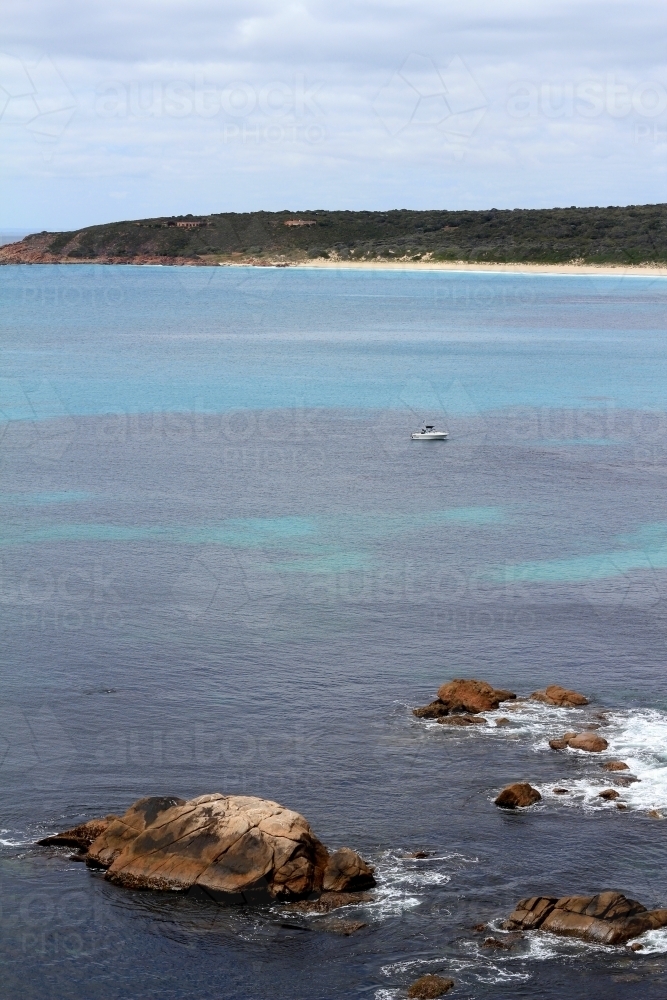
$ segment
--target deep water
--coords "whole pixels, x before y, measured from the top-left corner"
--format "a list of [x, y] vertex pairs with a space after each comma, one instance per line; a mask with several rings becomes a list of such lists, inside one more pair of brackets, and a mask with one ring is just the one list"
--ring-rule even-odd
[[[459, 998], [661, 998], [667, 993], [667, 934], [655, 932], [640, 951], [595, 949], [536, 935], [510, 950], [488, 949], [475, 924], [500, 921], [522, 896], [619, 889], [650, 906], [667, 906], [667, 824], [649, 813], [667, 814], [667, 508], [667, 279], [250, 269], [33, 266], [0, 269], [3, 316], [0, 445], [0, 546], [2, 621], [0, 732], [0, 859], [2, 995], [13, 999], [312, 1000], [361, 997], [394, 1000], [424, 971], [453, 977]], [[328, 847], [352, 846], [378, 866], [375, 903], [348, 914], [368, 925], [348, 938], [321, 929], [321, 919], [288, 916], [281, 908], [220, 908], [176, 895], [134, 893], [111, 886], [60, 851], [33, 846], [39, 837], [83, 819], [123, 810], [142, 794], [194, 795], [208, 791], [261, 795], [299, 810]], [[592, 706], [575, 712], [531, 706], [488, 714], [490, 725], [455, 731], [411, 716], [444, 680], [473, 675], [525, 695], [554, 681], [587, 693]], [[609, 758], [623, 757], [642, 781], [620, 790], [626, 811], [598, 797], [611, 780], [592, 755], [549, 751], [547, 739], [603, 711]], [[542, 803], [519, 816], [500, 812], [492, 803], [500, 787], [524, 779], [541, 789]], [[450, 429], [445, 444], [412, 443], [408, 435], [427, 418]]]

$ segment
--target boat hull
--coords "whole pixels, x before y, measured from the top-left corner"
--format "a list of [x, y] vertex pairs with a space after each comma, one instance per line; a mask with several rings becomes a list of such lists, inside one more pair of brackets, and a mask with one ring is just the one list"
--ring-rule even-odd
[[428, 441], [445, 441], [448, 437], [448, 432], [442, 431], [436, 431], [424, 433], [416, 432], [411, 434], [411, 440]]

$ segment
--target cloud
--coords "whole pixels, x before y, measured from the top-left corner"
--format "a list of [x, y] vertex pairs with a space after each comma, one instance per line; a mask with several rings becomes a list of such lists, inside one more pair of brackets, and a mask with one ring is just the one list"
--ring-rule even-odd
[[[9, 108], [0, 117], [0, 158], [12, 209], [4, 225], [67, 228], [117, 218], [181, 212], [291, 208], [490, 207], [648, 202], [663, 200], [667, 134], [667, 63], [661, 42], [667, 26], [667, 8], [655, 0], [575, 3], [477, 0], [458, 8], [431, 0], [405, 5], [392, 2], [239, 2], [120, 0], [112, 5], [10, 0], [3, 9], [3, 44], [12, 64], [0, 65], [0, 102]], [[38, 106], [31, 126], [19, 118], [31, 101]], [[55, 147], [44, 165], [44, 139]]]

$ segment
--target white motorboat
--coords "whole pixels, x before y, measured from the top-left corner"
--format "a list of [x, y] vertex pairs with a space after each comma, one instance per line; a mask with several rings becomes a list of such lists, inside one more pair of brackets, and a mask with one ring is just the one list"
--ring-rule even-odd
[[429, 441], [445, 441], [448, 437], [448, 432], [443, 430], [437, 430], [434, 425], [425, 424], [420, 431], [414, 432], [410, 435], [412, 440]]

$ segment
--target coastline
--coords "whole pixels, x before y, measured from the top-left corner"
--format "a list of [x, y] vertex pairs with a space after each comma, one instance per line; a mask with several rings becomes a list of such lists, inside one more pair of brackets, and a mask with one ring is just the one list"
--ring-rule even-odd
[[453, 272], [561, 275], [588, 275], [622, 277], [667, 277], [667, 263], [617, 264], [597, 264], [575, 259], [566, 263], [512, 262], [457, 260], [433, 260], [429, 253], [420, 258], [405, 256], [390, 260], [377, 257], [362, 259], [342, 259], [338, 256], [308, 258], [305, 254], [291, 256], [279, 253], [263, 256], [240, 252], [228, 254], [213, 253], [190, 256], [179, 256], [144, 253], [121, 255], [105, 253], [92, 257], [74, 256], [69, 253], [53, 253], [48, 248], [49, 234], [37, 234], [26, 241], [0, 246], [0, 266], [23, 264], [61, 264], [65, 265], [94, 264], [107, 266], [226, 267], [297, 268], [339, 270]]

